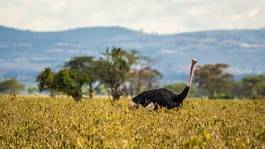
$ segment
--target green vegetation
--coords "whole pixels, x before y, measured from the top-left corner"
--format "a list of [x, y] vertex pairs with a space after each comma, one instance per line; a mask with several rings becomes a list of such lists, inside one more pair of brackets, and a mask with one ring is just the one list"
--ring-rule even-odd
[[111, 95], [113, 100], [119, 100], [123, 92], [122, 86], [124, 83], [126, 79], [126, 74], [129, 72], [130, 68], [127, 57], [123, 54], [127, 52], [119, 48], [113, 48], [111, 51], [107, 50], [103, 58], [102, 58], [96, 63], [98, 69], [96, 69], [96, 73], [98, 76], [100, 82], [104, 84], [107, 89], [108, 93]]
[[[160, 80], [163, 75], [157, 70], [151, 67], [152, 60], [147, 57], [140, 55], [139, 51], [133, 50], [129, 51], [121, 48], [115, 48], [115, 47], [110, 50], [108, 49], [103, 53], [101, 57], [97, 59], [90, 56], [86, 56], [74, 57], [65, 63], [63, 68], [56, 73], [49, 68], [44, 69], [38, 76], [37, 79], [39, 91], [49, 91], [52, 97], [57, 93], [63, 93], [73, 97], [77, 101], [82, 99], [84, 94], [88, 94], [90, 98], [93, 98], [93, 94], [107, 94], [111, 95], [113, 100], [119, 100], [122, 95], [130, 96], [134, 96], [144, 91], [161, 87]], [[192, 97], [203, 97], [208, 96], [209, 99], [231, 99], [235, 98], [242, 99], [242, 98], [261, 99], [265, 96], [265, 75], [263, 74], [254, 76], [246, 76], [239, 80], [235, 80], [233, 74], [226, 72], [230, 65], [224, 64], [206, 64], [197, 66], [195, 70], [194, 83], [191, 88], [189, 96]], [[178, 81], [173, 83], [164, 85], [164, 87], [174, 92], [179, 93], [187, 85]]]
[[216, 93], [225, 92], [226, 92], [226, 84], [229, 82], [233, 81], [233, 75], [225, 71], [229, 66], [230, 65], [224, 64], [209, 64], [205, 65], [198, 65], [195, 71], [195, 75], [194, 80], [198, 87], [199, 88], [207, 90], [208, 94], [208, 98], [214, 98]]
[[53, 97], [55, 93], [55, 83], [54, 85], [55, 75], [50, 68], [45, 68], [37, 77], [37, 82], [39, 82], [38, 87], [39, 87], [39, 91], [48, 91], [50, 92], [50, 96]]
[[140, 108], [132, 111], [128, 109], [128, 99], [120, 100], [113, 104], [103, 97], [95, 97], [93, 99], [76, 102], [68, 98], [63, 98], [57, 99], [46, 97], [31, 96], [27, 97], [19, 96], [12, 100], [7, 96], [0, 96], [0, 148], [41, 148], [107, 148], [265, 148], [265, 100], [198, 100], [188, 99], [184, 102], [184, 106], [180, 110], [174, 109], [175, 110], [160, 109], [156, 111]]
[[[97, 80], [97, 74], [95, 74], [96, 69], [97, 69], [95, 64], [96, 62], [94, 59], [94, 57], [85, 56], [82, 56], [78, 57], [73, 57], [69, 62], [68, 60], [65, 64], [65, 68], [69, 68], [70, 70], [76, 74], [76, 78], [75, 82], [78, 82], [79, 91], [77, 91], [81, 94], [83, 93], [81, 91], [83, 86], [87, 84], [89, 88], [89, 97], [92, 98], [93, 98], [93, 93], [94, 89], [93, 86]], [[83, 95], [78, 95], [81, 97]]]
[[63, 69], [56, 73], [54, 81], [54, 85], [56, 90], [64, 93], [68, 95], [73, 97], [73, 99], [77, 101], [81, 100], [82, 96], [82, 83], [78, 81], [81, 79], [78, 77], [78, 73], [75, 72], [70, 69]]
[[[243, 95], [243, 96], [248, 97], [254, 98], [260, 96], [265, 96], [265, 75], [258, 75], [254, 76], [248, 76], [242, 79], [239, 85], [241, 91]], [[239, 90], [238, 92], [240, 92]]]
[[[204, 65], [200, 65], [196, 67], [195, 72], [194, 79], [194, 83], [191, 88], [190, 92], [190, 96], [197, 97], [208, 96], [209, 99], [231, 99], [236, 98], [241, 99], [245, 98], [256, 99], [262, 99], [265, 95], [265, 75], [263, 74], [257, 75], [245, 76], [240, 80], [235, 80], [233, 74], [228, 73], [226, 69], [230, 66], [226, 64], [208, 64]], [[164, 86], [166, 88], [177, 93], [181, 92], [186, 85], [187, 84], [181, 83], [174, 83], [172, 84], [168, 84]]]
[[135, 50], [127, 51], [123, 49], [114, 47], [110, 51], [108, 48], [105, 53], [102, 53], [102, 57], [96, 59], [93, 57], [87, 56], [73, 57], [70, 61], [65, 62], [64, 67], [60, 69], [57, 73], [52, 71], [50, 68], [46, 68], [38, 75], [37, 79], [39, 91], [49, 91], [52, 98], [57, 93], [64, 93], [72, 97], [77, 101], [81, 100], [84, 94], [88, 91], [85, 90], [88, 89], [89, 97], [92, 98], [95, 90], [99, 93], [103, 91], [99, 91], [103, 84], [104, 91], [111, 95], [113, 100], [119, 100], [122, 95], [135, 95], [146, 89], [151, 89], [159, 85], [159, 81], [162, 77], [159, 71], [150, 67], [150, 59], [142, 56]]
[[0, 93], [12, 94], [16, 94], [20, 92], [24, 89], [24, 85], [15, 79], [10, 79], [0, 82]]
[[94, 72], [95, 72], [93, 57], [89, 57], [84, 56], [80, 57], [75, 57], [71, 59], [72, 60], [66, 62], [64, 68], [60, 70], [59, 71], [58, 73], [52, 72], [51, 68], [46, 68], [38, 75], [37, 79], [39, 90], [40, 91], [49, 91], [51, 96], [53, 97], [54, 96], [56, 92], [62, 92], [66, 94], [71, 96], [77, 101], [81, 99], [83, 94], [82, 91], [82, 87], [87, 84], [89, 85], [89, 94], [90, 98], [92, 98], [93, 86], [96, 80]]

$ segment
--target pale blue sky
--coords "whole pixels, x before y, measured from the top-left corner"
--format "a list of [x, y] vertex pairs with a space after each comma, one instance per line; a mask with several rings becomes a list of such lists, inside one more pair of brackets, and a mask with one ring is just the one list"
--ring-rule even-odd
[[265, 27], [265, 0], [0, 0], [0, 25], [40, 31], [61, 30], [70, 28], [92, 26], [115, 26], [117, 25], [134, 29], [141, 29], [146, 32], [167, 33], [185, 32], [205, 30], [222, 29], [235, 29], [248, 28], [248, 29]]

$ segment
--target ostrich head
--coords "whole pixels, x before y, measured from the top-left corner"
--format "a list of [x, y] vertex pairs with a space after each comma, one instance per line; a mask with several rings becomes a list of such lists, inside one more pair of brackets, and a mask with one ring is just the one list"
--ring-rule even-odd
[[192, 59], [192, 65], [194, 65], [198, 62], [197, 59]]

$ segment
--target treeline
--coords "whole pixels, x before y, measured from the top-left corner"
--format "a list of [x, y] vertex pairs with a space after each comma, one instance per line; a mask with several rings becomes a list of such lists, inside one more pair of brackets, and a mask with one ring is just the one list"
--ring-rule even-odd
[[[228, 72], [227, 69], [230, 66], [226, 64], [207, 64], [205, 65], [201, 65], [197, 66], [195, 70], [194, 81], [193, 85], [191, 88], [190, 95], [194, 97], [199, 97], [206, 96], [210, 99], [219, 98], [227, 99], [240, 98], [265, 98], [265, 75], [258, 75], [246, 76], [239, 80], [234, 80], [234, 75]], [[164, 86], [167, 88], [174, 91], [179, 92], [186, 86], [183, 82], [178, 84], [171, 84]]]
[[[120, 48], [111, 48], [113, 49], [108, 49], [98, 58], [87, 56], [74, 57], [68, 61], [66, 61], [61, 69], [56, 72], [49, 68], [45, 68], [37, 77], [38, 88], [28, 88], [28, 93], [32, 94], [37, 91], [47, 92], [52, 96], [59, 94], [66, 94], [78, 101], [85, 95], [86, 95], [93, 99], [93, 94], [107, 94], [111, 95], [113, 100], [119, 100], [121, 96], [134, 96], [146, 90], [160, 87], [159, 81], [162, 77], [162, 74], [157, 70], [151, 67], [152, 61], [150, 58], [140, 55], [140, 53], [135, 50], [128, 51]], [[234, 75], [228, 72], [229, 65], [225, 64], [207, 64], [205, 65], [198, 65], [195, 70], [194, 78], [192, 87], [191, 87], [189, 96], [196, 97], [201, 97], [206, 96], [210, 99], [219, 98], [229, 99], [236, 98], [257, 98], [265, 96], [265, 74], [258, 75], [246, 76], [239, 80], [234, 80]], [[16, 94], [25, 89], [24, 85], [19, 82], [15, 79], [10, 79], [8, 80], [0, 81], [0, 93]], [[166, 88], [177, 93], [181, 92], [186, 85], [185, 83], [174, 83], [163, 86]]]
[[57, 93], [64, 93], [72, 97], [78, 101], [82, 98], [85, 92], [88, 92], [89, 97], [93, 99], [93, 94], [98, 88], [103, 86], [107, 93], [111, 95], [113, 100], [118, 100], [123, 95], [134, 95], [140, 93], [141, 91], [157, 87], [162, 76], [160, 72], [152, 68], [150, 59], [142, 56], [136, 50], [127, 51], [120, 48], [113, 48], [110, 50], [106, 50], [99, 59], [92, 57], [87, 56], [75, 57], [65, 63], [63, 68], [62, 68], [57, 72], [52, 71], [50, 68], [46, 68], [39, 74], [37, 78], [38, 86], [40, 91], [49, 91], [52, 97]]

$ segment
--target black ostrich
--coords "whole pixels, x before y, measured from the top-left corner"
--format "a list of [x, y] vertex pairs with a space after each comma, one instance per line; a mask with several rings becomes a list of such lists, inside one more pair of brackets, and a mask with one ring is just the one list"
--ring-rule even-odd
[[157, 110], [158, 106], [163, 107], [170, 109], [174, 108], [179, 107], [182, 105], [183, 101], [186, 97], [189, 91], [192, 81], [193, 71], [194, 67], [197, 62], [197, 60], [193, 58], [190, 68], [189, 76], [188, 80], [187, 85], [183, 91], [179, 94], [178, 95], [168, 90], [163, 88], [159, 89], [150, 90], [143, 92], [136, 96], [132, 98], [131, 104], [131, 108], [136, 108], [140, 105], [142, 105], [144, 107], [152, 107]]

